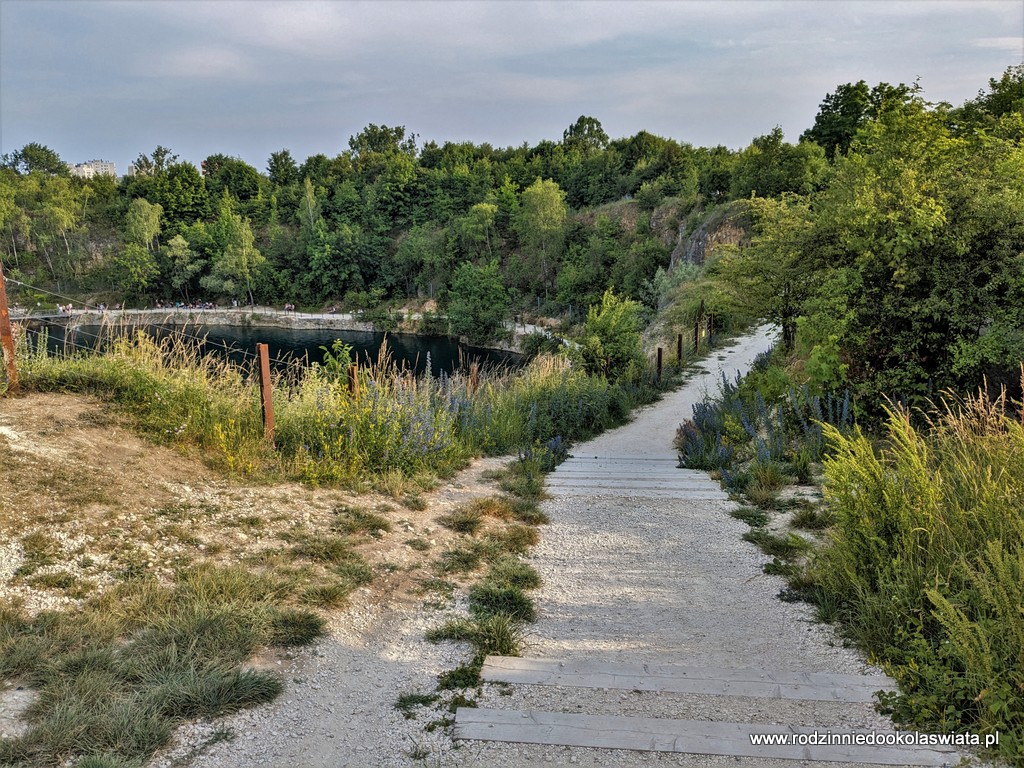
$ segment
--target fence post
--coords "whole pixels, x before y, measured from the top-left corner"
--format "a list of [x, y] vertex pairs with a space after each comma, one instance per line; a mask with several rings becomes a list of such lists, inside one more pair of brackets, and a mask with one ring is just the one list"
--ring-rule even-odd
[[677, 335], [677, 361], [680, 365], [682, 361], [683, 343], [683, 336], [681, 333]]
[[658, 346], [657, 351], [656, 381], [660, 383], [662, 378], [663, 360], [663, 349]]
[[479, 383], [479, 368], [478, 363], [475, 362], [470, 364], [470, 370], [468, 386], [469, 394], [474, 395], [478, 389]]
[[352, 363], [348, 369], [348, 387], [353, 397], [359, 397], [359, 391], [358, 364]]
[[2, 353], [5, 362], [8, 386], [8, 394], [16, 394], [18, 389], [18, 376], [17, 372], [15, 350], [7, 300], [5, 282], [2, 264], [0, 264], [0, 342], [3, 348]]
[[259, 358], [260, 385], [265, 436], [268, 441], [274, 443], [274, 418], [272, 396], [272, 387], [269, 358], [269, 349], [267, 343], [257, 343], [257, 350]]

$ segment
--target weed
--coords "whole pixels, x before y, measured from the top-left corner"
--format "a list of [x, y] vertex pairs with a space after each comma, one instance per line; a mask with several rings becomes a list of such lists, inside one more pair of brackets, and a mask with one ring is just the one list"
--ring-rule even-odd
[[438, 698], [437, 694], [427, 694], [415, 692], [406, 692], [400, 694], [395, 704], [395, 709], [401, 712], [406, 719], [415, 719], [415, 708], [427, 706], [435, 702]]
[[307, 536], [296, 542], [291, 548], [290, 552], [293, 557], [299, 557], [322, 563], [339, 563], [351, 558], [353, 554], [348, 540], [341, 537], [323, 536], [319, 537]]
[[471, 588], [469, 594], [470, 611], [474, 614], [484, 616], [496, 614], [505, 614], [517, 620], [532, 622], [536, 617], [536, 611], [532, 601], [520, 587], [495, 583], [487, 579]]
[[410, 494], [402, 497], [400, 501], [401, 504], [408, 509], [416, 511], [422, 511], [427, 509], [427, 502], [420, 494]]
[[430, 549], [430, 543], [425, 539], [417, 537], [406, 540], [405, 544], [411, 548], [418, 551], [426, 551]]
[[766, 555], [779, 558], [783, 560], [790, 560], [809, 550], [811, 546], [806, 540], [791, 532], [784, 535], [773, 534], [761, 529], [753, 529], [743, 534], [743, 539], [755, 544]]
[[445, 575], [459, 573], [467, 573], [477, 569], [480, 565], [482, 560], [482, 553], [479, 547], [469, 547], [463, 546], [446, 550], [435, 564], [435, 568], [439, 574]]
[[391, 523], [382, 515], [354, 507], [340, 507], [334, 510], [336, 517], [332, 525], [333, 530], [349, 534], [366, 533], [375, 538], [381, 538], [383, 534], [392, 531]]
[[541, 577], [531, 565], [513, 557], [502, 557], [494, 562], [486, 578], [488, 582], [503, 586], [515, 587], [523, 590], [536, 589], [541, 585]]
[[812, 506], [801, 508], [794, 513], [791, 519], [791, 525], [794, 527], [809, 530], [821, 530], [829, 527], [833, 523], [834, 519], [831, 513], [826, 509], [820, 510]]
[[442, 673], [438, 677], [437, 691], [472, 688], [480, 686], [482, 682], [480, 675], [480, 664], [465, 664]]
[[742, 521], [755, 528], [760, 528], [766, 526], [769, 520], [768, 514], [760, 509], [748, 507], [741, 507], [735, 510], [729, 512], [731, 516]]
[[493, 559], [503, 553], [512, 554], [525, 554], [531, 546], [535, 545], [539, 540], [539, 534], [535, 528], [519, 524], [510, 524], [500, 530], [489, 533], [485, 538], [485, 543], [492, 554], [489, 559]]
[[451, 512], [438, 518], [438, 522], [450, 529], [460, 533], [473, 534], [480, 528], [483, 522], [483, 514], [474, 506], [464, 505], [457, 508]]

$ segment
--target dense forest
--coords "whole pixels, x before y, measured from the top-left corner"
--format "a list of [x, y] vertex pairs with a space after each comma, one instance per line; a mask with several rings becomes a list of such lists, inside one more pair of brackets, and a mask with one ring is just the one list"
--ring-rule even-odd
[[[453, 332], [483, 340], [499, 331], [501, 319], [526, 308], [547, 316], [583, 315], [610, 288], [652, 310], [698, 291], [718, 317], [767, 315], [782, 326], [786, 345], [806, 359], [806, 379], [822, 390], [852, 385], [861, 392], [917, 397], [1014, 367], [1024, 355], [1024, 151], [1021, 147], [1024, 68], [1018, 65], [962, 106], [928, 102], [918, 86], [847, 83], [825, 97], [813, 125], [790, 144], [779, 127], [740, 150], [698, 147], [645, 132], [611, 141], [596, 118], [582, 116], [556, 141], [498, 149], [487, 144], [422, 142], [403, 127], [369, 125], [333, 158], [319, 153], [298, 163], [286, 148], [270, 155], [265, 172], [226, 154], [212, 154], [197, 168], [161, 146], [138, 157], [132, 176], [75, 179], [55, 151], [35, 143], [0, 159], [0, 250], [9, 278], [59, 293], [147, 303], [156, 300], [237, 300], [316, 307], [334, 304], [368, 310], [390, 300], [436, 299]], [[718, 248], [704, 269], [666, 278], [673, 238], [723, 207], [739, 213], [748, 236], [738, 245]], [[30, 304], [48, 297], [23, 288], [14, 297]]]

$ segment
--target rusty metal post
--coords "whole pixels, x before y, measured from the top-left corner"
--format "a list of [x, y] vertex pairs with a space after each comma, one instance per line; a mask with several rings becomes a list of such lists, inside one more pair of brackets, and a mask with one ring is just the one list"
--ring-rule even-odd
[[683, 350], [683, 336], [681, 333], [677, 335], [677, 362], [681, 364], [682, 360]]
[[657, 382], [660, 383], [662, 378], [663, 362], [663, 349], [658, 346], [657, 351], [656, 378]]
[[272, 396], [273, 389], [271, 379], [269, 356], [269, 346], [265, 343], [257, 343], [257, 349], [259, 361], [260, 386], [264, 427], [267, 440], [273, 443], [274, 439], [274, 418]]
[[474, 395], [479, 387], [479, 368], [478, 363], [475, 362], [470, 364], [468, 388], [470, 395]]
[[348, 383], [349, 389], [353, 397], [359, 397], [359, 389], [358, 364], [351, 364], [348, 369]]
[[2, 353], [5, 363], [9, 394], [16, 394], [18, 389], [18, 378], [14, 343], [7, 300], [4, 274], [2, 264], [0, 264], [0, 343], [2, 343]]

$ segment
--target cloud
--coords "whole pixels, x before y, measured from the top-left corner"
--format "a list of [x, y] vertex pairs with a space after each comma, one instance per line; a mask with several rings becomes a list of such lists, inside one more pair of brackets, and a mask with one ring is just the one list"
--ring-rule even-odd
[[1015, 37], [995, 37], [977, 38], [972, 42], [976, 47], [1003, 50], [1015, 54], [1022, 54], [1024, 57], [1024, 30], [1022, 30], [1022, 35]]
[[170, 78], [196, 78], [216, 80], [223, 79], [249, 79], [257, 75], [257, 69], [251, 59], [240, 51], [227, 48], [214, 48], [191, 46], [173, 50], [159, 56], [150, 71], [151, 75]]

